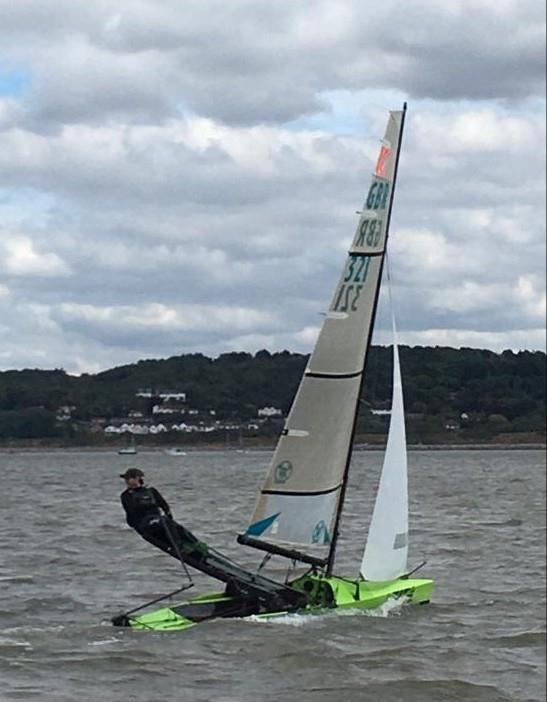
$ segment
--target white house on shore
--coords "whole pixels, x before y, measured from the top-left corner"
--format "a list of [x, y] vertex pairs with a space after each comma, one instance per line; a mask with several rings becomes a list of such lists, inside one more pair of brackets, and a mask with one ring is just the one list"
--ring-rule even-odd
[[259, 417], [267, 418], [278, 417], [282, 417], [282, 410], [274, 407], [265, 407], [260, 409], [259, 409], [257, 413]]

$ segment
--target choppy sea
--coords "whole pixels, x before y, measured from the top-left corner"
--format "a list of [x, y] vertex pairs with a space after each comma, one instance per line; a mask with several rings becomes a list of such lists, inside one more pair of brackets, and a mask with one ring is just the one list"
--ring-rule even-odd
[[[545, 699], [545, 453], [531, 450], [459, 451], [414, 451], [410, 453], [411, 528], [410, 566], [427, 559], [421, 574], [436, 580], [433, 602], [424, 608], [389, 604], [374, 613], [334, 611], [321, 616], [290, 616], [265, 622], [238, 620], [209, 622], [182, 633], [155, 633], [112, 628], [109, 617], [180, 585], [183, 579], [176, 562], [144, 542], [125, 525], [119, 499], [122, 483], [118, 476], [126, 467], [138, 466], [171, 503], [176, 518], [214, 547], [252, 567], [260, 557], [235, 542], [236, 533], [245, 528], [271, 454], [267, 452], [190, 452], [184, 456], [168, 456], [158, 451], [129, 456], [100, 452], [0, 453], [3, 502], [0, 523], [0, 701], [31, 700], [43, 702], [354, 702], [364, 700], [379, 702], [534, 702]], [[360, 560], [382, 454], [367, 450], [355, 454], [336, 572], [354, 577]], [[195, 594], [218, 586], [197, 574]]]

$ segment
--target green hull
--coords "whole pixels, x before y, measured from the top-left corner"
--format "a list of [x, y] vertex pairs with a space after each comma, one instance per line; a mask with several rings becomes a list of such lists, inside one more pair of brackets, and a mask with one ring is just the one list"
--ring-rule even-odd
[[241, 599], [228, 596], [224, 593], [214, 593], [200, 596], [178, 604], [156, 610], [140, 616], [128, 617], [126, 623], [130, 628], [159, 631], [183, 631], [205, 621], [221, 618], [239, 618], [252, 615], [257, 618], [266, 619], [293, 613], [304, 615], [317, 613], [332, 609], [375, 609], [391, 598], [403, 598], [410, 604], [425, 604], [430, 601], [434, 584], [433, 580], [404, 578], [382, 583], [376, 583], [359, 580], [351, 580], [338, 577], [323, 577], [319, 575], [307, 575], [290, 583], [293, 588], [307, 593], [312, 604], [298, 610], [270, 611], [253, 610], [253, 604]]

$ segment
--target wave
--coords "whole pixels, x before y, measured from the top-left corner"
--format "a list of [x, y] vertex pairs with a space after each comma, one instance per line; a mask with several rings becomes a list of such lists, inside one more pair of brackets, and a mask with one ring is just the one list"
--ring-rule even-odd
[[539, 646], [544, 647], [546, 640], [546, 631], [524, 631], [491, 638], [489, 640], [492, 646], [499, 646], [515, 648]]

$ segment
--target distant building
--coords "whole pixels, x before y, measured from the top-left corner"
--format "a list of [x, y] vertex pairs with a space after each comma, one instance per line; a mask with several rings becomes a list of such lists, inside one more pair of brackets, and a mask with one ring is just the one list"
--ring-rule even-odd
[[162, 391], [157, 395], [165, 402], [174, 401], [184, 403], [186, 402], [186, 393], [177, 391]]
[[105, 427], [103, 431], [106, 435], [121, 434], [144, 435], [151, 434], [156, 434], [169, 431], [167, 427], [163, 424], [145, 424], [123, 423], [121, 424], [111, 424]]
[[269, 418], [276, 417], [282, 417], [282, 410], [277, 408], [271, 407], [266, 407], [259, 409], [257, 413], [259, 417]]
[[57, 421], [67, 421], [71, 419], [72, 412], [77, 408], [75, 406], [63, 405], [57, 409], [56, 416]]
[[156, 391], [151, 388], [140, 388], [136, 393], [136, 397], [145, 398], [159, 397], [163, 402], [173, 401], [185, 403], [186, 401], [186, 393], [176, 390], [162, 390]]
[[104, 431], [104, 428], [107, 423], [107, 419], [104, 417], [93, 417], [89, 422], [89, 431], [92, 433], [99, 433]]
[[156, 415], [157, 414], [181, 414], [180, 408], [163, 406], [164, 405], [154, 405], [152, 408], [152, 414]]

